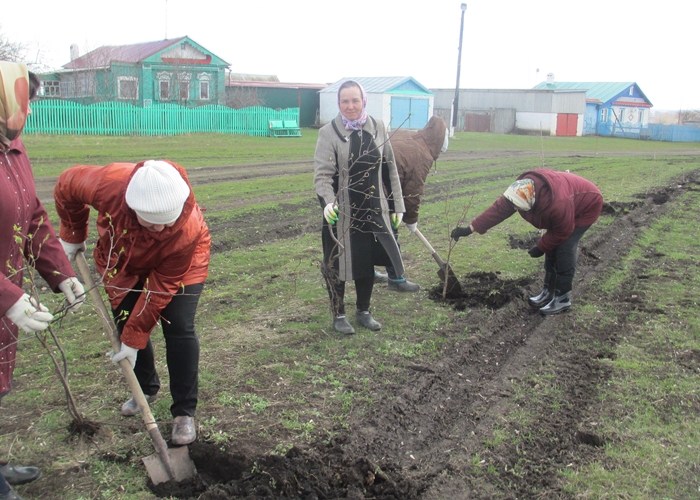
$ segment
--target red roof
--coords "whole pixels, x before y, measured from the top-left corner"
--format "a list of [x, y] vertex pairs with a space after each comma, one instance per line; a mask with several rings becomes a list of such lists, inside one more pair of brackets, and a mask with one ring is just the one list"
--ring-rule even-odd
[[185, 39], [187, 37], [179, 37], [179, 38], [134, 44], [130, 45], [112, 46], [106, 46], [100, 47], [78, 58], [63, 66], [64, 69], [85, 69], [106, 67], [113, 61], [133, 63], [137, 63], [158, 52]]
[[648, 103], [644, 102], [634, 102], [617, 100], [612, 104], [619, 106], [643, 107], [652, 107], [652, 105]]

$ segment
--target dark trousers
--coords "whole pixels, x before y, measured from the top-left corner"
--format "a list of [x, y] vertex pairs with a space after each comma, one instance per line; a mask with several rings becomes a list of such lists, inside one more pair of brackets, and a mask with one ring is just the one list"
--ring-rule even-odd
[[[396, 273], [394, 266], [388, 265], [385, 268], [387, 272], [388, 278], [394, 280], [400, 279], [402, 277], [397, 276]], [[400, 250], [399, 236], [398, 229], [392, 227], [393, 233], [396, 240], [397, 245], [399, 248], [399, 252]]]
[[[333, 273], [331, 269], [331, 273], [324, 273], [326, 278], [326, 283], [334, 316], [345, 314], [344, 293], [345, 295], [345, 282], [338, 279], [337, 273]], [[356, 306], [358, 311], [369, 311], [374, 282], [374, 276], [354, 280], [356, 291]]]
[[588, 230], [590, 226], [576, 227], [570, 237], [555, 248], [555, 250], [546, 254], [545, 259], [544, 266], [546, 273], [552, 273], [556, 275], [556, 287], [557, 295], [562, 295], [572, 290], [572, 285], [577, 263], [578, 244], [584, 233]]
[[[198, 303], [203, 287], [201, 283], [186, 286], [173, 296], [171, 301], [161, 312], [161, 323], [166, 345], [166, 358], [170, 380], [170, 390], [173, 401], [171, 408], [171, 416], [194, 416], [198, 398], [198, 367], [200, 347], [198, 338], [195, 331], [194, 319]], [[149, 338], [147, 346], [138, 352], [134, 372], [145, 395], [155, 395], [160, 388], [160, 381], [156, 370], [153, 347]], [[131, 313], [140, 295], [143, 284], [139, 283], [126, 296], [117, 309], [112, 310], [120, 335], [126, 320], [120, 320], [115, 318], [129, 318], [121, 315], [123, 311]]]

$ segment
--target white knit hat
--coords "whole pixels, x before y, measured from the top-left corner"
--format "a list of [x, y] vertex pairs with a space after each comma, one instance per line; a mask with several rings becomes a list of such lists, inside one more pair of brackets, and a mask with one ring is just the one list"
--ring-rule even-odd
[[190, 193], [190, 188], [177, 169], [165, 161], [149, 160], [144, 163], [142, 167], [137, 170], [128, 184], [126, 192], [126, 204], [135, 211], [137, 215], [147, 222], [153, 224], [168, 224], [177, 220], [183, 210], [184, 204]]

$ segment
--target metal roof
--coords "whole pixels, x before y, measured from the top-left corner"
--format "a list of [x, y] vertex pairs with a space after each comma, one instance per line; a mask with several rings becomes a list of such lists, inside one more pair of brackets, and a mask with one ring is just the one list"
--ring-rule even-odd
[[538, 89], [561, 89], [582, 90], [586, 91], [587, 100], [594, 102], [600, 101], [602, 103], [607, 102], [625, 92], [631, 86], [635, 86], [640, 94], [648, 101], [648, 99], [635, 82], [541, 82], [533, 88]]
[[239, 80], [226, 80], [226, 87], [244, 87], [267, 88], [305, 89], [311, 89], [320, 90], [326, 87], [328, 84], [299, 83], [295, 83], [274, 81], [261, 81]]
[[401, 76], [393, 77], [345, 77], [336, 82], [329, 85], [320, 92], [337, 92], [339, 88], [345, 81], [350, 80], [355, 81], [361, 85], [367, 93], [384, 93], [392, 90], [407, 82], [411, 82], [423, 90], [427, 93], [431, 93], [430, 91], [411, 77]]
[[250, 74], [246, 73], [239, 73], [229, 72], [227, 75], [227, 80], [235, 81], [240, 82], [279, 82], [279, 78], [275, 75]]
[[139, 62], [158, 52], [187, 38], [183, 36], [178, 38], [127, 45], [113, 46], [103, 46], [91, 51], [63, 66], [64, 69], [85, 69], [106, 67], [113, 61], [133, 63]]

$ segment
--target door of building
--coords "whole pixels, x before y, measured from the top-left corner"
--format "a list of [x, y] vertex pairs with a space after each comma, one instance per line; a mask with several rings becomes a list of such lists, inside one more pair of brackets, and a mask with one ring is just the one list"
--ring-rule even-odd
[[559, 113], [557, 115], [557, 119], [556, 136], [577, 136], [577, 131], [578, 115], [576, 114]]

